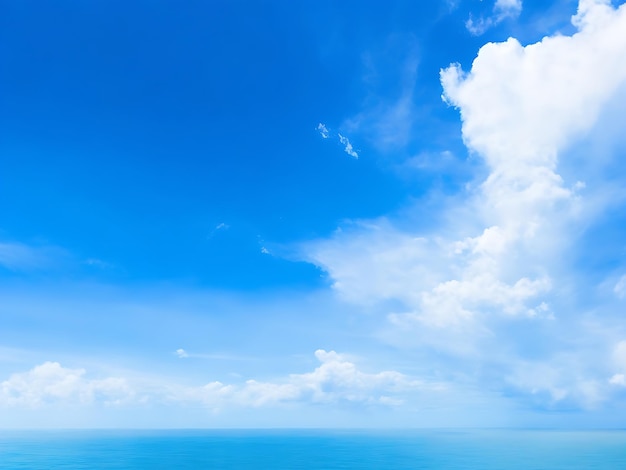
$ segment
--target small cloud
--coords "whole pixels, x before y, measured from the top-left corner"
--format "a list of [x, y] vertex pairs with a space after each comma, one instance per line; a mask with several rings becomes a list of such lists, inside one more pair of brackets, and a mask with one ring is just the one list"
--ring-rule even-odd
[[540, 317], [552, 320], [556, 319], [555, 318], [549, 307], [546, 302], [541, 302], [538, 306], [528, 309], [527, 313], [529, 317]]
[[322, 137], [323, 138], [325, 139], [329, 138], [329, 129], [323, 123], [319, 123], [316, 129], [317, 129]]
[[180, 348], [175, 351], [175, 353], [178, 358], [188, 358], [189, 356], [187, 352], [184, 349]]
[[612, 385], [626, 386], [626, 376], [623, 374], [615, 374], [609, 379], [609, 383]]
[[496, 0], [494, 7], [494, 13], [501, 16], [508, 17], [518, 17], [522, 10], [522, 0]]
[[359, 158], [359, 156], [357, 152], [353, 149], [353, 147], [348, 138], [340, 134], [338, 134], [339, 142], [340, 140], [341, 144], [345, 146], [344, 151], [349, 155], [357, 159]]
[[623, 275], [619, 280], [614, 287], [613, 291], [618, 298], [623, 299], [626, 297], [626, 275]]
[[476, 21], [470, 16], [465, 25], [468, 31], [473, 35], [477, 36], [481, 35], [490, 28], [497, 25], [506, 19], [514, 19], [518, 17], [522, 10], [522, 0], [496, 0], [495, 4], [494, 4], [492, 16], [486, 18], [481, 17]]
[[207, 237], [207, 239], [209, 239], [213, 237], [217, 232], [222, 231], [228, 230], [230, 227], [229, 225], [223, 222], [215, 226], [213, 230], [211, 231]]
[[263, 254], [267, 254], [267, 255], [271, 254], [269, 250], [266, 247], [262, 246], [261, 249], [261, 253]]
[[[337, 132], [336, 136], [340, 142], [344, 147], [344, 151], [351, 156], [357, 159], [360, 158], [358, 154], [354, 149], [348, 138]], [[326, 125], [322, 123], [319, 123], [316, 129], [319, 132], [323, 139], [327, 139], [331, 137], [330, 131]], [[333, 138], [335, 135], [333, 132]]]
[[89, 258], [84, 261], [84, 265], [85, 264], [92, 267], [100, 269], [108, 269], [112, 267], [112, 265], [111, 264], [96, 258]]
[[397, 168], [404, 174], [406, 170], [413, 171], [417, 170], [442, 173], [444, 170], [450, 173], [452, 172], [452, 168], [458, 168], [460, 165], [460, 159], [453, 153], [449, 150], [445, 150], [438, 152], [423, 152], [407, 159]]
[[459, 5], [460, 1], [461, 0], [445, 0], [446, 6], [448, 7], [448, 11], [451, 13], [457, 9]]

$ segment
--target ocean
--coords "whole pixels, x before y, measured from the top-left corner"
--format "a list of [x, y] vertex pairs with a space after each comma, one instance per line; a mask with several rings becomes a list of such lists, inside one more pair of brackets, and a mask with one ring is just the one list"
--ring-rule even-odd
[[436, 469], [463, 470], [518, 469], [522, 470], [626, 469], [626, 431], [591, 431], [479, 430], [410, 430], [398, 431], [320, 430], [176, 430], [150, 431], [146, 430], [88, 431], [0, 431], [0, 469], [259, 469], [268, 470], [291, 469]]

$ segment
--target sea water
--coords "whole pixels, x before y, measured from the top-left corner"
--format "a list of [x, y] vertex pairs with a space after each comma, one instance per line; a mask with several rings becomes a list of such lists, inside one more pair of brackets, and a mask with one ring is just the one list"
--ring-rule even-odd
[[332, 430], [208, 430], [160, 431], [0, 431], [0, 468], [5, 469], [294, 469], [465, 469], [470, 470], [511, 469], [626, 470], [626, 431], [604, 431], [582, 432], [575, 431], [447, 430], [362, 431]]

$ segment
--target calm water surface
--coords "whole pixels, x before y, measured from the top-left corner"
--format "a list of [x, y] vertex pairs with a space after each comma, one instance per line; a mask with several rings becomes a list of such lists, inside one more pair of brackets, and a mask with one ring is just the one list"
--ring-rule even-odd
[[345, 431], [263, 430], [229, 431], [204, 430], [198, 431], [0, 431], [0, 469], [312, 469], [470, 469], [474, 470], [507, 469], [583, 469], [626, 470], [626, 431], [596, 431], [592, 432], [483, 430], [461, 431]]

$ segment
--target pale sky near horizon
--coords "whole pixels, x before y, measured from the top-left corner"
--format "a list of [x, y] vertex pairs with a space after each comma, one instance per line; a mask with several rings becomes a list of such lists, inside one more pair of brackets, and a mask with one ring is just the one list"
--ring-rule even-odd
[[626, 4], [618, 0], [562, 0], [316, 1], [62, 1], [0, 0], [0, 427], [488, 427], [624, 427], [626, 400]]

